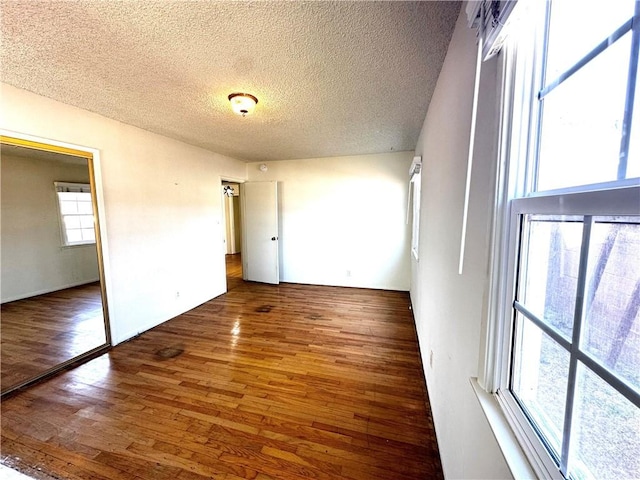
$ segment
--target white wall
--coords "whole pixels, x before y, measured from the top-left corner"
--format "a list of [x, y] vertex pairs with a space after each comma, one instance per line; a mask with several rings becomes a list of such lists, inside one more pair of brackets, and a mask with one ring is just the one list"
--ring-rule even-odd
[[484, 292], [487, 286], [488, 240], [495, 171], [495, 150], [497, 126], [496, 89], [497, 61], [484, 62], [478, 118], [479, 124], [476, 135], [464, 272], [458, 276], [458, 267], [476, 55], [475, 33], [469, 29], [462, 9], [423, 127], [415, 152], [423, 157], [423, 163], [419, 262], [412, 262], [412, 279], [411, 294], [435, 426], [445, 475], [448, 479], [496, 479], [511, 478], [510, 472], [470, 385], [469, 378], [477, 375]]
[[1, 260], [1, 301], [6, 302], [96, 281], [99, 275], [95, 245], [87, 245], [63, 248], [55, 186], [54, 181], [89, 183], [88, 165], [78, 165], [49, 160], [3, 155], [0, 163], [1, 171], [1, 192], [0, 211], [2, 239]]
[[248, 164], [249, 181], [278, 181], [280, 209], [280, 280], [286, 282], [398, 290], [408, 291], [410, 275], [409, 251], [410, 241], [406, 219], [407, 194], [409, 177], [408, 171], [413, 155], [412, 151], [385, 154], [267, 162], [268, 172], [260, 172], [258, 164]]
[[196, 306], [224, 292], [226, 288], [223, 237], [220, 177], [245, 179], [246, 163], [217, 154], [82, 110], [5, 84], [0, 84], [1, 105], [0, 128], [69, 143], [99, 149], [97, 166], [99, 205], [103, 210], [102, 228], [106, 239], [105, 254], [109, 313], [114, 344], [118, 343]]

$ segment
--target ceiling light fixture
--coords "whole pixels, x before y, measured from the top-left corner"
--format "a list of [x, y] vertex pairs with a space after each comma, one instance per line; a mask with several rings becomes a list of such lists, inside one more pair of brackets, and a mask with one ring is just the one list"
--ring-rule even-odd
[[248, 114], [252, 113], [258, 101], [256, 97], [250, 94], [246, 93], [233, 93], [228, 96], [233, 112], [244, 117]]

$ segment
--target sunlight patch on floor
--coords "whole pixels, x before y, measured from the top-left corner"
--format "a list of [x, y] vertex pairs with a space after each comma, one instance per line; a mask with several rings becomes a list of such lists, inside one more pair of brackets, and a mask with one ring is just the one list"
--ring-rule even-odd
[[32, 480], [32, 477], [27, 476], [17, 471], [5, 466], [0, 464], [0, 477], [5, 480]]

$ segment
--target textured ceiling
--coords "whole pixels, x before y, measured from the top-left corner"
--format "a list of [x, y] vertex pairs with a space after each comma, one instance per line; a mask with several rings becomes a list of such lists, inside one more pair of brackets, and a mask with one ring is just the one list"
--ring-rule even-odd
[[[3, 82], [130, 124], [246, 161], [257, 161], [403, 151], [414, 149], [460, 8], [460, 2], [430, 1], [417, 2], [321, 1], [246, 1], [92, 0], [74, 1], [0, 0], [1, 42], [0, 77]], [[253, 93], [260, 100], [253, 115], [245, 118], [232, 114], [226, 96], [237, 91]]]

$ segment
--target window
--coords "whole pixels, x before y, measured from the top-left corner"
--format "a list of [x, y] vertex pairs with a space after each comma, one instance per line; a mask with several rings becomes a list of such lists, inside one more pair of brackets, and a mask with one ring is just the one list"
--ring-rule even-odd
[[58, 182], [54, 182], [57, 195], [62, 235], [62, 240], [63, 246], [71, 246], [89, 244], [95, 244], [95, 235], [93, 209], [90, 184]]
[[[640, 273], [640, 92], [638, 88], [638, 53], [640, 49], [640, 0], [622, 0], [614, 2], [553, 0], [546, 2], [519, 0], [518, 40], [508, 42], [505, 64], [509, 100], [507, 161], [502, 256], [499, 278], [502, 312], [496, 332], [500, 353], [496, 354], [495, 391], [539, 474], [545, 477], [583, 479], [640, 478]], [[532, 22], [529, 29], [523, 27], [525, 21]]]
[[[422, 166], [421, 161], [421, 157], [417, 156], [413, 160], [410, 170], [410, 194], [412, 198], [412, 226], [411, 249], [413, 257], [418, 261], [419, 255], [419, 238], [420, 216], [420, 204], [421, 200], [420, 196], [421, 190], [421, 170]], [[409, 213], [407, 211], [407, 222]]]

